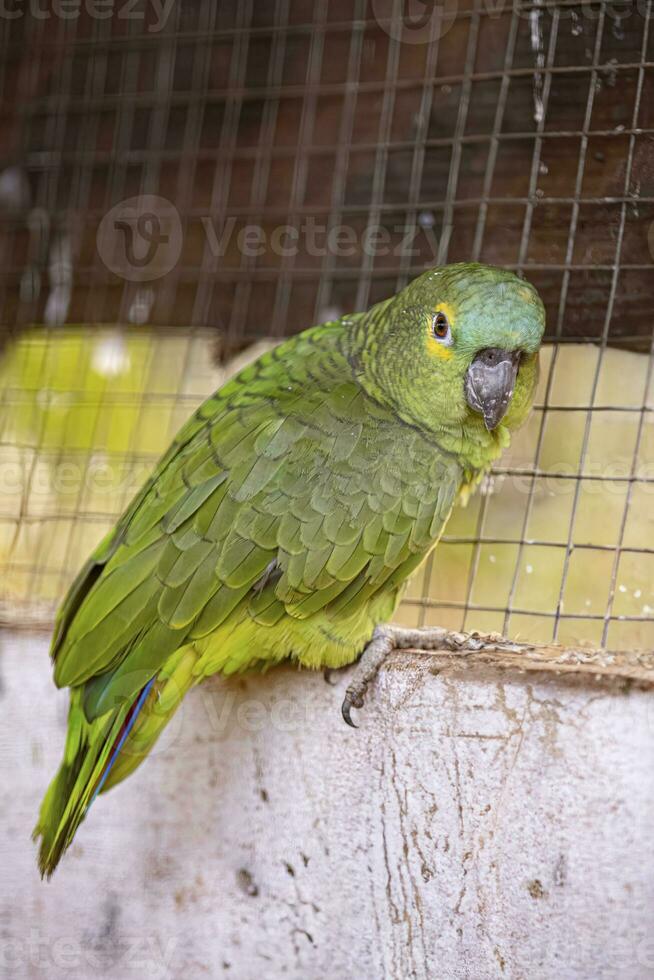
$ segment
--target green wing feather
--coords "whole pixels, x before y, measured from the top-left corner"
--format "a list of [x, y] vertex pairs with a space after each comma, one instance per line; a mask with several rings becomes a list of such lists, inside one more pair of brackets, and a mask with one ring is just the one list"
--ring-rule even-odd
[[[304, 622], [319, 613], [333, 619], [356, 617], [380, 593], [394, 594], [410, 570], [420, 562], [444, 523], [457, 490], [461, 472], [417, 431], [404, 426], [362, 392], [334, 342], [335, 328], [316, 328], [264, 356], [204, 403], [181, 432], [111, 534], [102, 541], [74, 583], [59, 613], [52, 649], [56, 684], [73, 688], [66, 759], [43, 805], [37, 832], [43, 835], [41, 865], [47, 872], [53, 868], [84, 815], [130, 705], [153, 677], [157, 679], [129, 741], [142, 746], [140, 752], [119, 756], [108, 783], [113, 785], [139, 763], [187, 689], [212, 663], [197, 664], [193, 646], [230, 623], [237, 608], [264, 632], [286, 620], [299, 638]], [[259, 645], [230, 651], [227, 670], [241, 669], [260, 659], [265, 640]]]
[[[205, 402], [183, 428], [149, 480], [76, 578], [58, 616], [52, 648], [56, 684], [72, 687], [68, 739], [63, 764], [45, 798], [38, 823], [41, 870], [52, 871], [99, 789], [123, 779], [145, 756], [189, 687], [213, 671], [228, 673], [291, 656], [310, 666], [343, 664], [355, 658], [379, 622], [392, 615], [403, 583], [437, 541], [462, 484], [472, 486], [509, 440], [509, 430], [524, 417], [533, 393], [536, 351], [543, 327], [542, 306], [528, 286], [508, 274], [473, 263], [427, 271], [398, 296], [359, 314], [309, 330], [258, 359]], [[521, 334], [525, 348], [511, 408], [496, 433], [488, 433], [481, 418], [469, 418], [461, 380], [468, 356], [487, 347], [516, 350]], [[430, 325], [435, 301], [456, 311], [456, 349], [433, 355]]]
[[[55, 681], [61, 686], [78, 686], [99, 677], [84, 705], [92, 718], [106, 709], [114, 678], [124, 695], [126, 675], [133, 674], [136, 694], [144, 671], [156, 672], [185, 640], [216, 630], [274, 561], [281, 570], [273, 589], [252, 599], [252, 614], [258, 619], [275, 598], [292, 617], [302, 619], [330, 606], [361, 574], [378, 586], [413, 553], [424, 551], [443, 524], [456, 490], [457, 473], [428, 452], [423, 437], [407, 428], [398, 452], [397, 431], [352, 381], [285, 402], [279, 394], [279, 378], [265, 373], [280, 362], [260, 362], [259, 373], [249, 368], [245, 402], [239, 396], [245, 387], [242, 375], [206, 403], [182, 433], [110, 537], [101, 544], [63, 607], [55, 645]], [[367, 416], [366, 438], [363, 424], [350, 418]], [[416, 479], [416, 462], [428, 468]], [[376, 428], [369, 416], [379, 413]], [[371, 593], [365, 588], [360, 602]], [[415, 457], [407, 468], [408, 454]]]

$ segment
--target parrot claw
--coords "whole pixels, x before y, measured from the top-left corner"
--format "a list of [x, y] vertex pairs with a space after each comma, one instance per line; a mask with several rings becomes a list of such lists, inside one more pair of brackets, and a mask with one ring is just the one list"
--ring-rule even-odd
[[365, 693], [370, 683], [374, 679], [387, 656], [396, 646], [396, 630], [392, 627], [384, 626], [375, 628], [372, 638], [365, 648], [355, 670], [354, 676], [346, 691], [341, 709], [341, 713], [344, 720], [351, 728], [359, 728], [351, 718], [351, 711], [353, 707], [358, 709], [363, 706]]
[[341, 713], [344, 720], [349, 726], [355, 729], [359, 727], [351, 718], [351, 711], [352, 707], [359, 708], [363, 707], [364, 702], [362, 697], [356, 698], [351, 698], [347, 692], [346, 694], [341, 707]]
[[351, 728], [358, 728], [351, 716], [352, 707], [359, 709], [363, 706], [365, 693], [369, 685], [390, 653], [395, 650], [425, 649], [430, 650], [447, 649], [454, 635], [444, 629], [436, 627], [415, 629], [392, 626], [377, 626], [374, 631], [371, 639], [365, 648], [356, 666], [352, 680], [347, 688], [341, 709], [342, 718]]

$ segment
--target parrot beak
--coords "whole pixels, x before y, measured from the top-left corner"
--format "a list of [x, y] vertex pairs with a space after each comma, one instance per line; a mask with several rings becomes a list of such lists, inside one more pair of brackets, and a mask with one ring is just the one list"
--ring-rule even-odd
[[469, 407], [482, 415], [487, 429], [491, 431], [496, 428], [506, 413], [514, 390], [520, 361], [521, 352], [504, 350], [497, 348], [489, 348], [478, 353], [466, 373], [465, 382], [465, 395]]

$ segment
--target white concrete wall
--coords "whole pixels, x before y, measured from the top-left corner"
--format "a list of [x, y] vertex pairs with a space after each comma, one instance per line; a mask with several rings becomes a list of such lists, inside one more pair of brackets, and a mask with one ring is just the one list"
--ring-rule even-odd
[[61, 752], [66, 700], [51, 687], [45, 637], [0, 634], [2, 805], [0, 967], [6, 976], [43, 978], [224, 977], [230, 980], [308, 980], [404, 978], [565, 978], [638, 980], [654, 976], [654, 854], [654, 694], [604, 685], [448, 669], [433, 677], [425, 657], [417, 664], [397, 658], [383, 672], [355, 733], [338, 716], [343, 682], [333, 689], [319, 676], [281, 670], [261, 678], [215, 683], [190, 695], [165, 744], [140, 772], [98, 802], [52, 882], [40, 882], [29, 837], [39, 800]]

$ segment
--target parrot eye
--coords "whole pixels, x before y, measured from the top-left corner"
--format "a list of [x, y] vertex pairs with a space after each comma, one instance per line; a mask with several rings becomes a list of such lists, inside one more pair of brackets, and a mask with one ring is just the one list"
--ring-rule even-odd
[[451, 330], [448, 318], [444, 312], [439, 311], [434, 314], [432, 321], [432, 331], [435, 338], [441, 343], [450, 345], [452, 341]]

